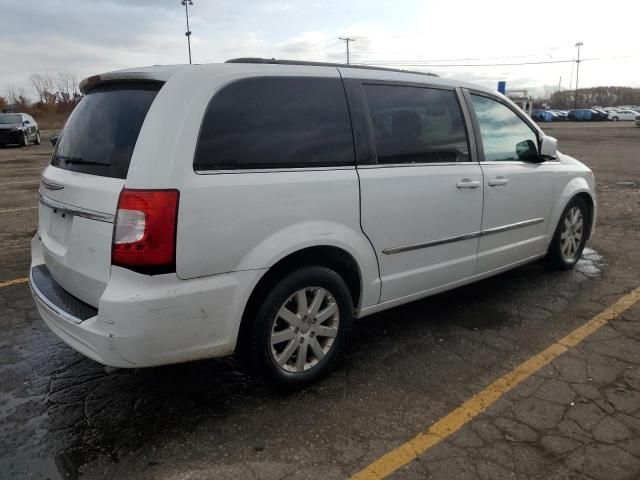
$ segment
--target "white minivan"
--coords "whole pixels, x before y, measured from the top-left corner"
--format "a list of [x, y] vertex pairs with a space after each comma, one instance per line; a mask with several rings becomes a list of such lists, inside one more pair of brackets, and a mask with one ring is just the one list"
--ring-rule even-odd
[[596, 220], [594, 176], [587, 166], [556, 150], [556, 143], [507, 98], [486, 88], [424, 74], [363, 67], [258, 59], [239, 59], [222, 64], [159, 66], [100, 74], [82, 81], [83, 98], [69, 118], [40, 181], [39, 229], [32, 242], [31, 289], [41, 317], [60, 338], [84, 355], [111, 367], [137, 368], [238, 354], [252, 369], [274, 384], [293, 386], [308, 384], [329, 371], [343, 352], [352, 320], [469, 283], [541, 258], [552, 267], [570, 269], [579, 258]]

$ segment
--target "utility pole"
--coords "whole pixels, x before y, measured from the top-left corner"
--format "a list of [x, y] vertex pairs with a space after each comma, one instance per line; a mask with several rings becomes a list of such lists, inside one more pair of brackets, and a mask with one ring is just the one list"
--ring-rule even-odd
[[192, 31], [191, 33], [189, 26], [189, 20], [188, 7], [189, 5], [193, 6], [193, 1], [191, 0], [182, 0], [180, 4], [185, 6], [185, 10], [187, 30], [185, 33], [186, 38], [187, 36], [188, 46], [188, 50], [189, 64], [193, 63], [191, 57], [190, 38]]
[[350, 62], [350, 59], [349, 42], [354, 42], [355, 40], [355, 38], [351, 37], [339, 37], [339, 39], [345, 41], [346, 43], [347, 66]]
[[580, 47], [584, 45], [583, 44], [582, 42], [577, 42], [575, 45], [577, 48], [576, 73], [576, 81], [574, 97], [574, 109], [577, 108], [578, 91], [579, 77], [579, 68], [581, 60], [580, 59]]
[[562, 89], [562, 76], [560, 76], [559, 79], [558, 91], [560, 92]]

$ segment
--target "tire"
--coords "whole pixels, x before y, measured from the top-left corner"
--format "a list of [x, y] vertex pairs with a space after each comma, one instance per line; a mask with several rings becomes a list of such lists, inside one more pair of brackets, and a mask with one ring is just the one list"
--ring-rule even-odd
[[[546, 265], [552, 269], [561, 270], [568, 270], [572, 268], [580, 258], [584, 249], [589, 234], [591, 218], [591, 212], [585, 201], [579, 197], [574, 197], [565, 208], [561, 216], [548, 250], [547, 254], [544, 260]], [[570, 237], [573, 235], [572, 239], [567, 240], [567, 236]]]
[[36, 133], [34, 144], [35, 142], [35, 145], [40, 145], [41, 143], [41, 138], [40, 133], [38, 130]]
[[612, 122], [613, 120], [614, 122], [619, 120], [619, 118], [615, 116], [612, 118]]
[[[241, 359], [251, 372], [262, 378], [271, 387], [289, 390], [302, 387], [317, 381], [331, 371], [343, 354], [352, 322], [352, 300], [347, 286], [341, 276], [329, 268], [316, 266], [308, 266], [292, 272], [277, 283], [264, 297], [257, 309], [257, 313], [244, 330], [239, 345]], [[315, 300], [322, 297], [316, 309], [317, 315], [313, 315]], [[301, 352], [305, 352], [304, 360], [300, 360]], [[272, 344], [274, 339], [280, 340]]]
[[23, 147], [27, 147], [29, 144], [28, 136], [26, 132], [24, 132], [22, 137], [20, 141], [20, 146]]

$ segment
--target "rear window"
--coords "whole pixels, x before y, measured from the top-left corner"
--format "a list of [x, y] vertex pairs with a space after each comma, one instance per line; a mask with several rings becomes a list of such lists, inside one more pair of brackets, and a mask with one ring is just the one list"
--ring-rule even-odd
[[216, 94], [210, 103], [205, 114], [198, 141], [194, 164], [195, 170], [214, 170], [280, 168], [325, 167], [354, 165], [353, 141], [345, 94], [341, 80], [337, 78], [285, 77], [261, 77], [241, 80], [231, 84]]
[[143, 122], [150, 107], [162, 84], [157, 82], [123, 83], [101, 86], [90, 91], [76, 107], [67, 121], [53, 153], [51, 164], [64, 169], [113, 178], [126, 178], [133, 151]]

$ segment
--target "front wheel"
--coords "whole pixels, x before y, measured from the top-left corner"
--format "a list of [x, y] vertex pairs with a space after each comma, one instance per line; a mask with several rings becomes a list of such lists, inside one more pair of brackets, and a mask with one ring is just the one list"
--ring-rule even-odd
[[612, 121], [618, 121], [619, 119], [619, 118], [614, 116], [612, 119]]
[[557, 227], [545, 258], [545, 263], [552, 268], [567, 270], [572, 268], [577, 262], [581, 256], [587, 240], [589, 230], [590, 212], [588, 207], [582, 198], [577, 197], [571, 200], [563, 212]]
[[41, 138], [40, 133], [41, 132], [37, 131], [35, 139], [35, 145], [40, 145], [41, 143]]
[[352, 302], [349, 290], [341, 276], [329, 268], [310, 266], [295, 271], [279, 281], [265, 297], [258, 309], [256, 317], [245, 333], [246, 338], [240, 340], [245, 344], [243, 355], [250, 368], [274, 386], [289, 388], [301, 387], [317, 380], [331, 371], [343, 353], [352, 321]]
[[27, 147], [29, 143], [28, 136], [26, 132], [24, 132], [21, 139], [20, 144], [21, 147]]

